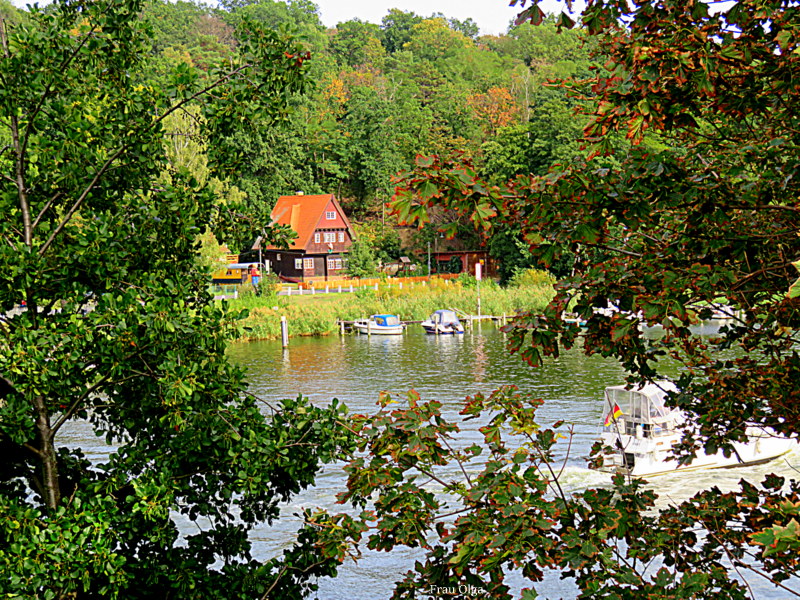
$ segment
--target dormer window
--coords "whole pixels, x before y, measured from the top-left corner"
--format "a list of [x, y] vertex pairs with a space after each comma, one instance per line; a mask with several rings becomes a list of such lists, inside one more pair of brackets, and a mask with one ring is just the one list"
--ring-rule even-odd
[[334, 211], [326, 211], [326, 220], [335, 220], [336, 218], [336, 212]]

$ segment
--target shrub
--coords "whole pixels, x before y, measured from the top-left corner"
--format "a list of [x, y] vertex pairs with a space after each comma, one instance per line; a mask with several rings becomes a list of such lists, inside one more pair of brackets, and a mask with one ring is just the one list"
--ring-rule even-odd
[[552, 286], [556, 281], [555, 277], [549, 272], [532, 268], [525, 269], [516, 269], [508, 284], [509, 287], [524, 287], [547, 286]]

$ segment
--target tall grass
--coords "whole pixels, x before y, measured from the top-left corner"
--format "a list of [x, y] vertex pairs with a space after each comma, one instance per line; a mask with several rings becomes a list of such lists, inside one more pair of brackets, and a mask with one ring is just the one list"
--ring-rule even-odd
[[430, 283], [404, 287], [389, 287], [352, 293], [308, 295], [288, 297], [280, 296], [261, 297], [246, 295], [229, 302], [232, 309], [247, 309], [250, 315], [243, 320], [243, 330], [240, 341], [279, 338], [281, 316], [285, 316], [289, 324], [290, 336], [326, 335], [338, 332], [338, 321], [351, 321], [379, 313], [397, 314], [403, 321], [422, 321], [437, 309], [450, 308], [469, 314], [477, 314], [477, 299], [480, 292], [481, 314], [496, 316], [513, 315], [521, 311], [538, 311], [543, 309], [553, 296], [553, 278], [546, 274], [533, 277], [517, 286], [502, 288], [490, 281], [482, 281], [479, 286], [468, 278], [450, 282], [434, 279]]

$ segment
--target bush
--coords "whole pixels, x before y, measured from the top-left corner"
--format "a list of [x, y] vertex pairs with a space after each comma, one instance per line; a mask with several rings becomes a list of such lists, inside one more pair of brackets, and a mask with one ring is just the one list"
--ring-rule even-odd
[[556, 281], [555, 277], [549, 272], [532, 268], [526, 269], [516, 269], [508, 284], [509, 287], [523, 287], [552, 286]]

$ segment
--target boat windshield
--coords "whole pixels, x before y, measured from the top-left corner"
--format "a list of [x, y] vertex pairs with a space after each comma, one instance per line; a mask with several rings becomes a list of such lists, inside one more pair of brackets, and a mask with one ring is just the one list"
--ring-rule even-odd
[[395, 315], [373, 315], [373, 319], [375, 323], [381, 326], [395, 326], [400, 325], [400, 319]]
[[642, 389], [627, 390], [622, 387], [614, 387], [606, 389], [606, 402], [605, 411], [610, 415], [614, 415], [614, 419], [621, 418], [640, 423], [659, 423], [672, 415], [672, 410], [664, 405], [668, 391], [655, 385], [649, 385]]

